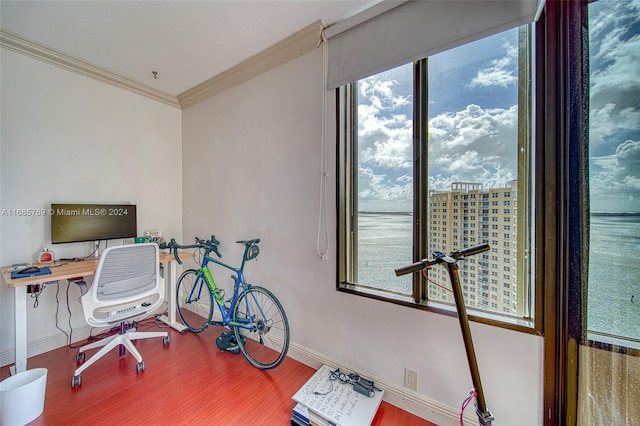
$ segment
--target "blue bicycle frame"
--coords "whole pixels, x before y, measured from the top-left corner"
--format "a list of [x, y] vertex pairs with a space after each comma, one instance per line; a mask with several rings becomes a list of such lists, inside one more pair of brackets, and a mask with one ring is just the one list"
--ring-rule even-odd
[[[234, 311], [240, 294], [244, 293], [248, 286], [245, 281], [243, 272], [245, 261], [244, 257], [240, 268], [235, 268], [212, 257], [207, 253], [203, 258], [196, 280], [204, 280], [198, 285], [194, 285], [191, 292], [186, 300], [186, 303], [194, 302], [200, 299], [203, 289], [205, 283], [208, 287], [207, 291], [211, 291], [214, 296], [214, 299], [220, 310], [222, 317], [222, 321], [210, 321], [210, 324], [216, 325], [233, 326], [244, 328], [250, 330], [254, 328], [254, 319], [252, 314], [249, 318], [237, 321], [232, 321], [232, 316]], [[209, 262], [212, 262], [236, 273], [235, 278], [234, 291], [232, 296], [230, 305], [227, 307], [220, 291], [217, 286], [208, 266]], [[263, 318], [267, 319], [257, 302], [256, 304], [260, 310], [259, 314]], [[249, 305], [248, 299], [244, 301], [249, 314]], [[197, 292], [197, 295], [193, 294]]]

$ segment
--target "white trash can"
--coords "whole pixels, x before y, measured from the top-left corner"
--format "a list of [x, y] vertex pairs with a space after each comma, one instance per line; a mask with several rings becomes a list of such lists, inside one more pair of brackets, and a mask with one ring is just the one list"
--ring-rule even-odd
[[21, 372], [6, 379], [0, 382], [0, 426], [22, 426], [36, 419], [43, 411], [45, 398], [47, 374], [48, 370], [44, 368], [36, 368]]

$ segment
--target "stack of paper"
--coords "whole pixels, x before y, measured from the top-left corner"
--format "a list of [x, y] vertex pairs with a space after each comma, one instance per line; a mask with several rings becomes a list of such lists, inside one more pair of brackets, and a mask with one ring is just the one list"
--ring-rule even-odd
[[301, 425], [322, 426], [355, 426], [370, 425], [380, 405], [384, 392], [376, 388], [371, 397], [355, 391], [352, 383], [344, 383], [339, 380], [332, 379], [332, 369], [325, 365], [318, 370], [292, 398], [298, 403], [294, 409], [291, 424], [297, 426]]

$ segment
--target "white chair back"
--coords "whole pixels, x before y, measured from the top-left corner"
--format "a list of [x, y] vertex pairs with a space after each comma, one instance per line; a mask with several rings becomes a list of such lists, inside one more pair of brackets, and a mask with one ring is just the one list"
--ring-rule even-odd
[[160, 277], [159, 268], [159, 253], [158, 246], [153, 243], [144, 243], [110, 247], [103, 252], [100, 258], [93, 282], [89, 290], [81, 299], [85, 320], [92, 326], [103, 327], [122, 322], [145, 314], [154, 310], [164, 301], [164, 280]]

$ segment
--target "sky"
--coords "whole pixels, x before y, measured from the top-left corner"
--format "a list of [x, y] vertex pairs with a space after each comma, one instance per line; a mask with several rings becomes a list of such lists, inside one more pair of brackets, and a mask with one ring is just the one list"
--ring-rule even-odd
[[[452, 182], [480, 182], [486, 188], [506, 186], [506, 182], [517, 178], [517, 148], [518, 30], [514, 29], [429, 57], [429, 189], [448, 191]], [[590, 6], [591, 103], [590, 108], [590, 187], [592, 211], [640, 211], [640, 0], [600, 0]], [[359, 211], [411, 211], [413, 186], [412, 171], [412, 65], [407, 65], [361, 80], [358, 87]]]
[[640, 212], [640, 0], [601, 0], [590, 5], [590, 91], [590, 186], [592, 211], [615, 211]]

